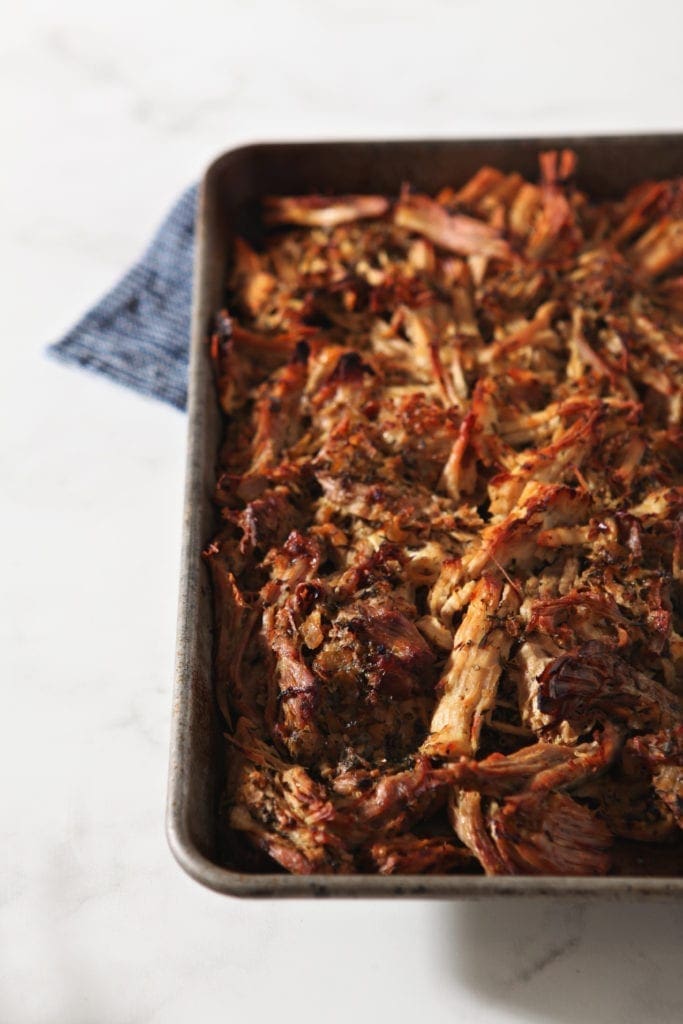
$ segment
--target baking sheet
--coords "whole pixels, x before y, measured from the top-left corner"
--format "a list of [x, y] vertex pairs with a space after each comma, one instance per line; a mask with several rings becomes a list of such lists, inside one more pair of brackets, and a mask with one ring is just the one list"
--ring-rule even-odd
[[206, 171], [198, 204], [188, 410], [188, 450], [166, 833], [172, 850], [182, 867], [199, 882], [221, 893], [256, 896], [388, 896], [444, 898], [507, 895], [592, 897], [612, 899], [683, 896], [683, 877], [486, 877], [475, 875], [425, 876], [295, 876], [282, 873], [256, 874], [230, 868], [230, 838], [223, 830], [219, 813], [227, 745], [212, 688], [212, 606], [210, 584], [200, 553], [214, 532], [215, 518], [212, 503], [215, 457], [222, 430], [205, 340], [212, 314], [223, 301], [225, 271], [232, 238], [237, 234], [257, 237], [259, 200], [263, 194], [322, 192], [397, 192], [406, 180], [422, 191], [434, 192], [445, 185], [462, 185], [483, 163], [536, 178], [538, 150], [568, 147], [578, 152], [578, 186], [596, 197], [618, 195], [641, 180], [683, 175], [683, 134], [602, 138], [557, 138], [498, 140], [288, 143], [247, 146], [221, 155]]

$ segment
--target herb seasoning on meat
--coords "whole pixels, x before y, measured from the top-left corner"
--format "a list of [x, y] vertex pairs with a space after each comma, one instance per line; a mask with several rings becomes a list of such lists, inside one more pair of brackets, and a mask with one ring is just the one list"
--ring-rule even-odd
[[638, 844], [643, 860], [680, 849], [683, 791], [681, 568], [682, 556], [683, 180], [644, 183], [619, 201], [592, 203], [574, 184], [575, 156], [564, 151], [541, 153], [539, 185], [485, 166], [463, 187], [426, 195], [273, 197], [265, 203], [263, 252], [237, 241], [226, 309], [218, 314], [210, 348], [226, 427], [216, 495], [223, 525], [204, 553], [213, 579], [216, 624], [215, 679], [230, 744], [225, 810], [231, 829], [289, 872], [602, 874], [619, 869], [621, 852]]

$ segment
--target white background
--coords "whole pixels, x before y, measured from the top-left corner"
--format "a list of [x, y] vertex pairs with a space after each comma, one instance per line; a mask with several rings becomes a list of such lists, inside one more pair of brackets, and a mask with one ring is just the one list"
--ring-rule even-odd
[[675, 2], [413, 2], [190, 2], [5, 0], [0, 3], [0, 210], [0, 345], [0, 602], [0, 1021], [81, 1024], [213, 1021], [421, 1021], [666, 1023], [683, 1020], [680, 911], [669, 905], [565, 905], [552, 903], [239, 902], [204, 891], [177, 868], [166, 847], [163, 825], [179, 550], [185, 423], [181, 413], [44, 358], [44, 345], [61, 334], [137, 255], [171, 202], [217, 152], [236, 143], [268, 139], [682, 129], [682, 8]]

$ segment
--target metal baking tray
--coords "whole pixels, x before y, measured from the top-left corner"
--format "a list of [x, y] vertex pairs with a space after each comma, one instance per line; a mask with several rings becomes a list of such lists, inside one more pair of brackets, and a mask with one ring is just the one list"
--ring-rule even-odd
[[221, 423], [207, 351], [206, 336], [212, 313], [222, 305], [226, 267], [233, 237], [256, 225], [260, 197], [265, 194], [321, 192], [397, 192], [405, 181], [427, 192], [465, 182], [483, 163], [536, 178], [539, 149], [569, 147], [577, 151], [579, 185], [597, 197], [617, 194], [646, 178], [683, 175], [683, 134], [671, 135], [452, 141], [336, 142], [251, 145], [224, 153], [210, 165], [202, 180], [197, 215], [196, 253], [190, 359], [188, 454], [167, 816], [168, 841], [179, 864], [197, 881], [221, 893], [265, 897], [338, 896], [467, 897], [501, 895], [557, 896], [617, 898], [683, 896], [683, 877], [488, 877], [463, 875], [441, 876], [301, 876], [248, 873], [230, 868], [218, 812], [227, 752], [222, 723], [212, 689], [212, 610], [210, 584], [200, 554], [214, 530], [215, 514], [212, 502], [216, 450], [221, 438]]

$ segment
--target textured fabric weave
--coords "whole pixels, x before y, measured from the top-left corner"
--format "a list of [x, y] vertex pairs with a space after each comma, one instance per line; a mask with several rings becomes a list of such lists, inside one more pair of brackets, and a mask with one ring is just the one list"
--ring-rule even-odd
[[182, 408], [186, 406], [188, 353], [194, 240], [194, 227], [197, 187], [193, 186], [185, 192], [170, 212], [142, 257], [112, 290], [105, 295], [69, 332], [64, 338], [49, 348], [48, 353], [66, 362], [75, 363], [106, 375], [123, 384]]

